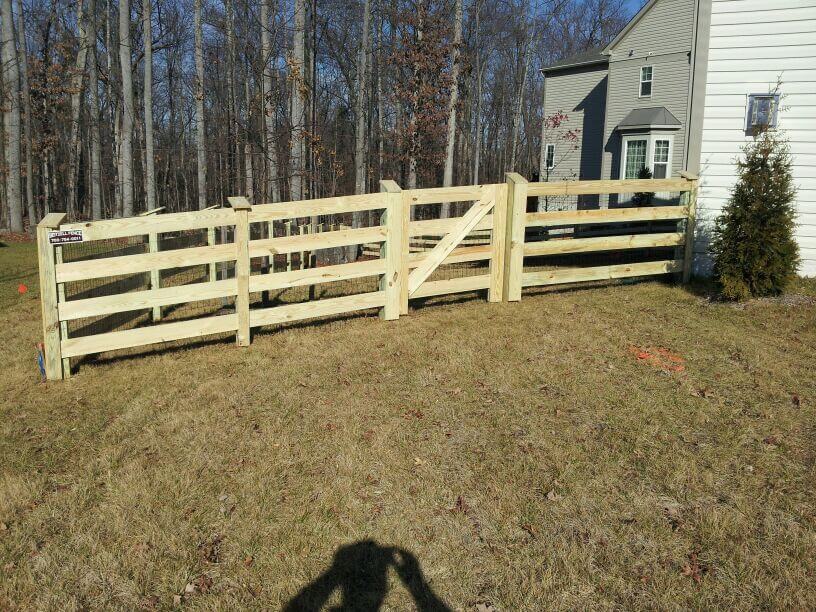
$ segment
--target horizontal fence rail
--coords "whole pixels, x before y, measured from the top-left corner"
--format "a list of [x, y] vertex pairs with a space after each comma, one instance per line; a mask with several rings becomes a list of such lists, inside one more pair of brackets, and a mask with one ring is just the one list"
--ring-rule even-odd
[[[229, 206], [165, 215], [159, 208], [133, 218], [65, 223], [64, 213], [49, 213], [37, 227], [46, 377], [53, 380], [70, 375], [71, 358], [153, 344], [233, 333], [239, 346], [250, 345], [252, 328], [377, 309], [384, 320], [393, 320], [408, 312], [409, 300], [486, 290], [488, 302], [520, 300], [522, 288], [675, 273], [688, 281], [697, 189], [696, 177], [638, 180], [529, 183], [519, 175], [509, 172], [506, 183], [439, 188], [402, 190], [394, 181], [382, 181], [380, 193], [254, 205], [242, 197], [229, 197]], [[530, 197], [649, 193], [681, 193], [679, 205], [528, 211]], [[671, 258], [578, 267], [536, 263], [540, 260], [583, 255], [672, 251]], [[362, 257], [319, 263], [316, 253], [362, 248]], [[297, 289], [310, 292], [307, 300], [280, 304], [267, 296]], [[174, 309], [193, 304], [209, 304], [206, 316], [174, 317]], [[301, 220], [341, 215], [355, 223], [305, 224]], [[428, 218], [419, 212], [442, 206], [459, 211], [444, 218]], [[94, 320], [137, 322], [96, 332]], [[97, 247], [80, 256], [69, 256], [74, 242]], [[315, 288], [339, 287], [338, 292], [314, 297]], [[451, 277], [440, 272], [458, 266], [463, 276]], [[342, 295], [351, 282], [358, 291]], [[374, 224], [357, 224], [362, 214]]]

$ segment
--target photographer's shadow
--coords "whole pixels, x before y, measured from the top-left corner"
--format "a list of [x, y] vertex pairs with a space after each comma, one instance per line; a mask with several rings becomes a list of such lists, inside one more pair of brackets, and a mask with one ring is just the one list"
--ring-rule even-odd
[[417, 560], [411, 553], [400, 548], [383, 546], [372, 540], [365, 540], [340, 547], [334, 555], [332, 566], [304, 588], [285, 605], [284, 610], [288, 612], [322, 610], [335, 591], [340, 590], [341, 604], [332, 610], [353, 611], [378, 611], [382, 605], [388, 590], [388, 571], [392, 566], [412, 597], [417, 610], [424, 612], [450, 612], [450, 608], [434, 593], [424, 576]]

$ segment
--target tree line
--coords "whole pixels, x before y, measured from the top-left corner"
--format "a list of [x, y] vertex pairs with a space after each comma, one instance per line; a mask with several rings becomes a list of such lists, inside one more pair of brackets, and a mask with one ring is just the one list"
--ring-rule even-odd
[[539, 167], [542, 118], [540, 66], [610, 41], [629, 16], [622, 0], [156, 0], [0, 0], [2, 47], [2, 227], [19, 233], [50, 211], [66, 211], [74, 220], [128, 216], [159, 207], [175, 212], [224, 204], [228, 195], [245, 194], [252, 202], [273, 202], [377, 191], [380, 178], [394, 178], [404, 188], [500, 181], [508, 169], [535, 176]]

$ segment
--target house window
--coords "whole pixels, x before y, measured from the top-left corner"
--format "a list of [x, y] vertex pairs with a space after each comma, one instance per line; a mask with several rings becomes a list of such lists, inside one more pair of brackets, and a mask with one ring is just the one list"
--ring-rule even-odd
[[640, 97], [649, 97], [652, 95], [653, 79], [653, 66], [643, 66], [640, 70]]
[[624, 135], [622, 143], [622, 160], [620, 178], [625, 179], [638, 179], [644, 166], [652, 172], [653, 178], [658, 179], [671, 177], [671, 163], [673, 144], [673, 136], [665, 133], [650, 134]]
[[554, 168], [554, 164], [555, 144], [546, 144], [545, 164], [547, 170], [551, 170]]
[[637, 179], [642, 168], [646, 165], [648, 140], [644, 139], [632, 139], [625, 141], [624, 179]]
[[667, 178], [668, 173], [670, 142], [668, 139], [655, 139], [653, 150], [653, 166], [652, 170], [654, 179], [659, 179]]
[[758, 128], [768, 127], [772, 128], [777, 126], [779, 99], [779, 94], [750, 94], [748, 97], [748, 103], [746, 123], [746, 131], [752, 131]]

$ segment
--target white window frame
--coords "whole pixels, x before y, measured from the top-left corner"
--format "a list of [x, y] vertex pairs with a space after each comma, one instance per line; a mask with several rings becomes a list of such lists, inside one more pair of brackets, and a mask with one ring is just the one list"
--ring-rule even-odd
[[555, 144], [551, 143], [547, 143], [545, 149], [545, 170], [553, 170], [555, 166]]
[[665, 178], [671, 178], [673, 167], [673, 147], [674, 135], [664, 133], [626, 134], [621, 138], [621, 163], [618, 177], [624, 181], [625, 177], [627, 158], [627, 142], [635, 140], [647, 140], [646, 157], [647, 168], [654, 174], [654, 155], [655, 141], [660, 140], [668, 140], [669, 144], [667, 174]]
[[[776, 93], [767, 93], [761, 94], [757, 93], [747, 94], [746, 105], [746, 110], [745, 131], [749, 132], [757, 128], [765, 127], [772, 128], [776, 128], [778, 124], [780, 102], [781, 98], [780, 94]], [[770, 115], [768, 124], [753, 124], [753, 117], [758, 99], [771, 98], [773, 106]]]
[[[654, 91], [654, 82], [655, 76], [654, 65], [644, 65], [639, 67], [638, 98], [652, 98]], [[643, 70], [646, 68], [650, 68], [651, 72], [651, 78], [647, 81], [643, 79]], [[643, 83], [647, 83], [646, 82], [650, 83], [650, 93], [646, 95], [642, 93], [642, 89]]]

